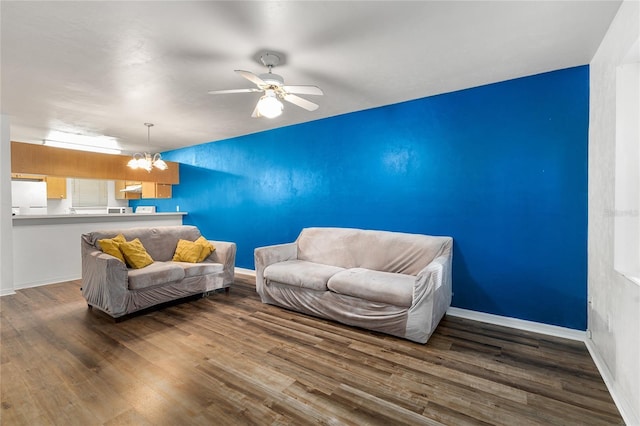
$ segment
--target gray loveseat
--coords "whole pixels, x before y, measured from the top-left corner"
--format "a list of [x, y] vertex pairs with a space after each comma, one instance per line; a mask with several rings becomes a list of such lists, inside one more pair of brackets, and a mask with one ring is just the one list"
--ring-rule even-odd
[[295, 242], [255, 248], [256, 288], [263, 302], [350, 325], [377, 331], [425, 344], [450, 305], [452, 293], [451, 284], [452, 238], [414, 234], [344, 228], [304, 228]]
[[[233, 282], [236, 251], [236, 244], [232, 242], [210, 241], [216, 248], [202, 263], [172, 262], [179, 239], [194, 241], [202, 235], [196, 226], [163, 226], [97, 231], [81, 235], [82, 277], [82, 293], [90, 307], [95, 307], [116, 318], [159, 304], [223, 288], [227, 291]], [[121, 233], [128, 241], [138, 238], [155, 262], [140, 269], [131, 269], [115, 257], [101, 251], [98, 240], [112, 238]]]

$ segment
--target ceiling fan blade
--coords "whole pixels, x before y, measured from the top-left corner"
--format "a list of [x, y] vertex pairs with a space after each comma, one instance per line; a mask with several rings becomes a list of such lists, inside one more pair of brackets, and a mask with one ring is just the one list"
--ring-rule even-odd
[[283, 97], [285, 101], [292, 103], [296, 105], [309, 111], [314, 111], [320, 107], [316, 104], [298, 96], [291, 94], [286, 93]]
[[250, 81], [257, 85], [258, 87], [267, 86], [269, 85], [259, 77], [253, 73], [248, 71], [240, 70], [235, 70], [235, 72]]
[[256, 88], [247, 88], [245, 89], [234, 89], [222, 90], [210, 91], [207, 93], [212, 94], [222, 94], [241, 93], [260, 92], [263, 90]]
[[258, 105], [256, 102], [256, 107], [254, 109], [252, 114], [251, 115], [252, 118], [259, 118], [260, 116], [260, 115], [258, 111]]
[[323, 91], [319, 87], [310, 85], [295, 85], [291, 86], [286, 84], [283, 88], [286, 92], [295, 94], [314, 95], [324, 95]]

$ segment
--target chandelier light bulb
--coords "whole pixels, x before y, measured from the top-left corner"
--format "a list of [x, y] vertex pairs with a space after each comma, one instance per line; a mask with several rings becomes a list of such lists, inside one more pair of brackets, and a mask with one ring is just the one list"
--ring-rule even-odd
[[161, 155], [160, 153], [156, 153], [153, 158], [152, 164], [154, 165], [152, 166], [161, 170], [166, 170], [168, 167], [165, 161], [161, 159]]

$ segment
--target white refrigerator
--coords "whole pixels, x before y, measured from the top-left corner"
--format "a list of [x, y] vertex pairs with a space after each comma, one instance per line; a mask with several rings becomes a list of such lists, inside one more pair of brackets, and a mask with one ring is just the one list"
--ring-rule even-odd
[[29, 215], [47, 215], [47, 191], [46, 182], [34, 181], [26, 181], [12, 180], [12, 211], [14, 214]]

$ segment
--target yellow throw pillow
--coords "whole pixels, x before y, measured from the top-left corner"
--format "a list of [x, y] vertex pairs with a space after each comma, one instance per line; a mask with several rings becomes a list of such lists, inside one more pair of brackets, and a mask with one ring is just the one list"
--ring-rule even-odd
[[196, 263], [201, 256], [202, 250], [203, 252], [203, 247], [195, 242], [190, 241], [181, 239], [178, 242], [172, 261], [183, 262]]
[[128, 266], [135, 269], [140, 269], [153, 263], [154, 261], [148, 253], [139, 239], [137, 238], [129, 242], [120, 243], [120, 249], [125, 259]]
[[215, 251], [215, 246], [207, 240], [202, 236], [201, 236], [194, 242], [202, 247], [202, 251], [199, 258], [198, 257], [198, 262], [201, 262], [205, 260], [205, 259], [209, 257], [209, 255]]
[[107, 254], [111, 255], [117, 258], [125, 264], [125, 260], [119, 247], [122, 243], [127, 242], [125, 238], [121, 233], [115, 237], [111, 239], [101, 239], [97, 241], [102, 251]]

